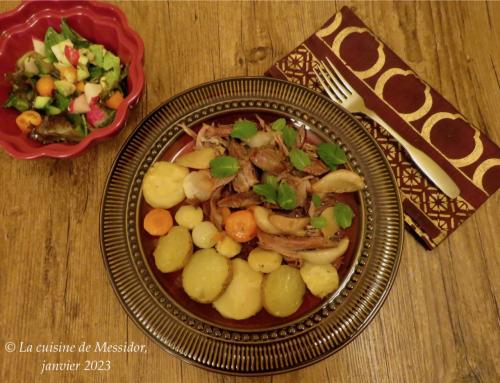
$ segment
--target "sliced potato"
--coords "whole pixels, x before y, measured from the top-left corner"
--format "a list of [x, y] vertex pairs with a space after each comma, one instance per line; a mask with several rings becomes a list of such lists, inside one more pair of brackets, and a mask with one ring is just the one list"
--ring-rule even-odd
[[334, 208], [332, 207], [328, 207], [322, 212], [320, 216], [325, 218], [326, 220], [326, 225], [321, 229], [322, 233], [325, 238], [330, 238], [336, 233], [340, 230], [340, 226], [338, 224], [335, 219], [334, 212]]
[[239, 320], [245, 319], [251, 317], [261, 310], [262, 306], [262, 300], [261, 287], [263, 278], [262, 274], [255, 271], [251, 268], [245, 260], [237, 258], [231, 261], [232, 265], [232, 271], [233, 275], [231, 281], [222, 295], [213, 303], [213, 307], [224, 317]]
[[187, 198], [192, 199], [196, 199], [202, 202], [209, 200], [214, 189], [215, 185], [215, 181], [211, 176], [209, 171], [205, 170], [190, 172], [183, 180], [182, 186], [185, 194]]
[[269, 214], [268, 219], [270, 223], [282, 233], [291, 234], [295, 234], [299, 233], [306, 227], [309, 222], [309, 217], [298, 217], [300, 218], [288, 217], [277, 214]]
[[364, 179], [360, 176], [352, 171], [344, 169], [340, 169], [331, 172], [324, 176], [318, 181], [311, 186], [314, 193], [323, 194], [332, 192], [341, 193], [358, 191], [363, 189], [364, 185]]
[[300, 268], [300, 274], [310, 292], [314, 295], [321, 298], [326, 296], [337, 289], [339, 285], [339, 277], [336, 269], [331, 264], [317, 265], [307, 262]]
[[142, 188], [144, 197], [148, 204], [155, 208], [162, 208], [167, 209], [172, 207], [184, 200], [185, 196], [183, 186], [183, 181], [190, 171], [187, 168], [179, 165], [164, 161], [160, 161], [153, 164], [144, 176]]
[[221, 255], [214, 249], [203, 249], [195, 252], [185, 267], [182, 273], [182, 282], [183, 288], [190, 298], [200, 303], [211, 303], [222, 293], [231, 278], [231, 264], [229, 260]]
[[228, 258], [231, 258], [237, 255], [241, 252], [242, 246], [241, 244], [237, 242], [228, 235], [224, 235], [224, 238], [223, 238], [217, 242], [216, 246], [216, 250], [222, 255]]
[[168, 234], [159, 238], [158, 242], [153, 254], [155, 259], [155, 263], [158, 269], [164, 273], [173, 272], [182, 269], [188, 261], [193, 249], [191, 236], [189, 232], [185, 227], [179, 226], [174, 226], [169, 230]]
[[263, 284], [263, 305], [267, 312], [272, 315], [278, 317], [286, 317], [294, 313], [301, 306], [306, 289], [304, 282], [300, 274], [299, 270], [287, 265], [281, 265], [278, 269], [266, 275]]
[[203, 212], [201, 208], [190, 205], [185, 205], [180, 207], [177, 211], [175, 215], [175, 221], [181, 226], [185, 227], [189, 229], [193, 229], [196, 225], [203, 221]]
[[215, 149], [211, 148], [201, 148], [188, 153], [183, 154], [175, 160], [176, 164], [190, 168], [199, 170], [204, 169], [208, 169], [210, 166], [210, 161], [214, 159], [217, 155]]
[[194, 244], [198, 247], [204, 249], [210, 248], [215, 246], [217, 242], [219, 232], [213, 223], [209, 221], [204, 221], [199, 223], [193, 228], [192, 232], [192, 236]]
[[256, 206], [252, 208], [257, 225], [260, 229], [266, 233], [273, 234], [279, 234], [282, 232], [271, 224], [269, 220], [269, 216], [271, 212], [270, 210], [260, 206]]
[[313, 250], [309, 250], [299, 251], [295, 253], [304, 260], [311, 263], [319, 265], [330, 264], [337, 260], [341, 256], [347, 251], [349, 244], [349, 238], [345, 237], [341, 239], [336, 247], [328, 248]]
[[274, 251], [264, 249], [257, 247], [251, 251], [248, 257], [248, 262], [251, 268], [256, 271], [263, 273], [269, 273], [279, 268], [282, 262], [282, 256], [278, 253]]

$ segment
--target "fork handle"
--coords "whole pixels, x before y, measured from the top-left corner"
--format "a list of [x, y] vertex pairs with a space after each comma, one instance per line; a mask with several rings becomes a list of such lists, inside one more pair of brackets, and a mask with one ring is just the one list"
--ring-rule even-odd
[[451, 198], [457, 198], [460, 194], [460, 190], [453, 180], [431, 157], [411, 144], [406, 140], [375, 113], [371, 111], [367, 111], [366, 115], [375, 121], [397, 140], [407, 152], [419, 169], [446, 195]]

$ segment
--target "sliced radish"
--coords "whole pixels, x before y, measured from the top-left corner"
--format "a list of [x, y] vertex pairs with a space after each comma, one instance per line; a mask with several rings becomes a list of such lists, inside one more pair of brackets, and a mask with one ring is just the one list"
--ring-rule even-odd
[[76, 114], [81, 114], [89, 112], [91, 110], [89, 105], [86, 99], [84, 94], [82, 94], [71, 101], [68, 107], [68, 111], [71, 113]]
[[45, 52], [45, 45], [43, 41], [33, 38], [32, 39], [34, 51], [41, 55], [41, 56], [45, 57], [46, 53]]
[[90, 111], [86, 113], [87, 120], [94, 126], [96, 126], [107, 117], [106, 113], [96, 104], [91, 104], [90, 107]]
[[86, 82], [84, 88], [84, 92], [86, 99], [89, 104], [91, 104], [94, 102], [96, 102], [103, 89], [101, 85], [88, 82]]

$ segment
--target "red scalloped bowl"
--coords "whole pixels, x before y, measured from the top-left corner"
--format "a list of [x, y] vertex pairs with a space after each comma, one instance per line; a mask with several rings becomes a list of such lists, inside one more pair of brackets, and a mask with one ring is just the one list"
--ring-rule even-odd
[[0, 14], [0, 105], [6, 101], [11, 87], [3, 74], [15, 71], [16, 60], [27, 51], [32, 49], [32, 37], [43, 40], [45, 32], [50, 25], [59, 31], [60, 20], [64, 17], [70, 26], [84, 37], [93, 42], [102, 44], [108, 49], [118, 55], [123, 63], [129, 64], [128, 87], [128, 94], [116, 112], [115, 120], [109, 125], [94, 131], [77, 144], [53, 144], [43, 145], [25, 136], [16, 126], [15, 119], [19, 113], [17, 111], [0, 107], [0, 145], [12, 156], [19, 159], [32, 159], [41, 157], [68, 158], [77, 156], [92, 144], [115, 135], [125, 126], [130, 109], [137, 104], [144, 88], [143, 60], [144, 54], [144, 43], [138, 34], [129, 27], [125, 14], [118, 7], [105, 3], [81, 1], [26, 1], [12, 11]]

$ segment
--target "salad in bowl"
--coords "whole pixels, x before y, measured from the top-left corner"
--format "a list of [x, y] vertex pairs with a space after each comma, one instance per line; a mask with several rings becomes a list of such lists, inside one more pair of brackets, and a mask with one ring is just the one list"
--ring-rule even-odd
[[107, 126], [113, 121], [116, 111], [124, 100], [127, 90], [126, 81], [128, 68], [121, 62], [120, 58], [101, 44], [94, 43], [82, 37], [70, 27], [66, 21], [62, 19], [59, 33], [52, 27], [47, 28], [43, 41], [32, 37], [33, 49], [25, 53], [17, 60], [15, 72], [6, 75], [12, 87], [7, 100], [3, 106], [7, 108], [13, 108], [19, 112], [15, 120], [16, 126], [31, 139], [43, 144], [58, 143], [78, 143], [94, 130]]

